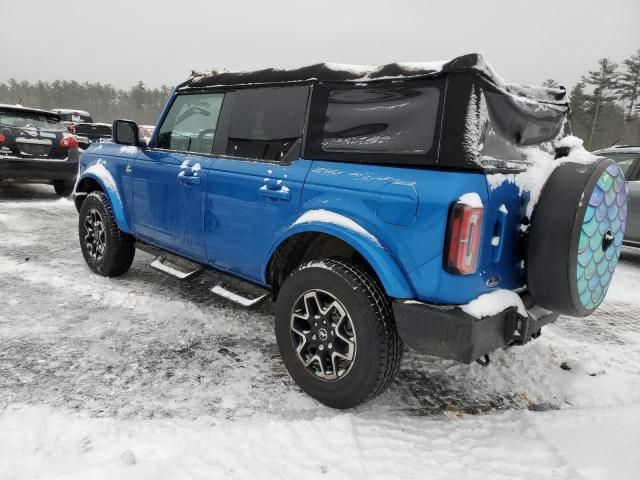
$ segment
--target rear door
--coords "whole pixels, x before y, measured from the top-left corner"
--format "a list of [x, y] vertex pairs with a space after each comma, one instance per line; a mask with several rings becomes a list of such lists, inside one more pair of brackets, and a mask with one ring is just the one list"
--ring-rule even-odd
[[132, 198], [133, 208], [132, 214], [134, 231], [138, 237], [148, 242], [199, 261], [206, 261], [203, 232], [204, 197], [208, 168], [212, 162], [213, 140], [224, 95], [220, 93], [201, 93], [186, 95], [177, 95], [160, 128], [156, 143], [141, 153], [130, 170], [133, 178]]
[[286, 87], [245, 89], [227, 93], [214, 150], [219, 154], [209, 168], [206, 192], [205, 219], [205, 242], [209, 262], [214, 266], [260, 281], [263, 262], [277, 234], [296, 219], [305, 178], [312, 162], [299, 159], [310, 86]]

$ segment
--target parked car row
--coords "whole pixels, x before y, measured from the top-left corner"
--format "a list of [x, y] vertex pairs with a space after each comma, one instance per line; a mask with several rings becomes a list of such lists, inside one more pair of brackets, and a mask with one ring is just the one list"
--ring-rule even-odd
[[[78, 162], [81, 151], [86, 149], [93, 143], [111, 141], [112, 126], [105, 123], [95, 123], [88, 112], [80, 110], [64, 109], [45, 110], [14, 105], [0, 104], [0, 181], [7, 180], [27, 183], [43, 183], [53, 185], [57, 194], [68, 197], [72, 192], [78, 172]], [[154, 130], [154, 126], [140, 126], [139, 137], [149, 142]]]

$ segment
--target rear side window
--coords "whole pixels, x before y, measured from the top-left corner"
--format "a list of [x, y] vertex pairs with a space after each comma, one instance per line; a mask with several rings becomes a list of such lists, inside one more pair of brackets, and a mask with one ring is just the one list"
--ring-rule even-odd
[[440, 84], [436, 81], [424, 81], [362, 86], [325, 85], [319, 86], [313, 104], [313, 124], [309, 141], [312, 157], [351, 161], [369, 161], [423, 163], [435, 145], [441, 94]]
[[231, 116], [228, 139], [225, 153], [230, 156], [277, 161], [283, 158], [302, 136], [309, 91], [309, 86], [297, 86], [293, 87], [265, 88], [234, 91], [233, 96], [233, 110]]
[[213, 142], [224, 95], [223, 93], [179, 95], [175, 99], [163, 123], [160, 128], [156, 147], [170, 150], [208, 154], [212, 153]]

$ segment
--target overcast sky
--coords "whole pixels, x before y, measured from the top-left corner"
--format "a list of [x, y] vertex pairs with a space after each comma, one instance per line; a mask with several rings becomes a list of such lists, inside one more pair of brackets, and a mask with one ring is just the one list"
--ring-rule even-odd
[[0, 82], [12, 78], [32, 81], [61, 79], [110, 83], [118, 87], [128, 87], [141, 80], [149, 86], [174, 85], [187, 77], [191, 69], [204, 70], [212, 68], [251, 69], [269, 66], [292, 66], [324, 61], [375, 65], [395, 61], [418, 61], [447, 59], [464, 53], [481, 52], [508, 81], [537, 84], [550, 77], [570, 87], [604, 55], [619, 62], [640, 48], [640, 0], [443, 0], [435, 1], [325, 0], [309, 2], [302, 0], [225, 1], [201, 0], [63, 0], [0, 0]]

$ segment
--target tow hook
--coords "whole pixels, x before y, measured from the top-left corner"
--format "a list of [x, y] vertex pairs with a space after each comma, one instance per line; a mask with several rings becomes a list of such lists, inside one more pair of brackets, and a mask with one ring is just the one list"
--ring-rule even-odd
[[475, 361], [483, 367], [488, 367], [490, 363], [490, 358], [488, 354], [486, 354], [483, 356]]

